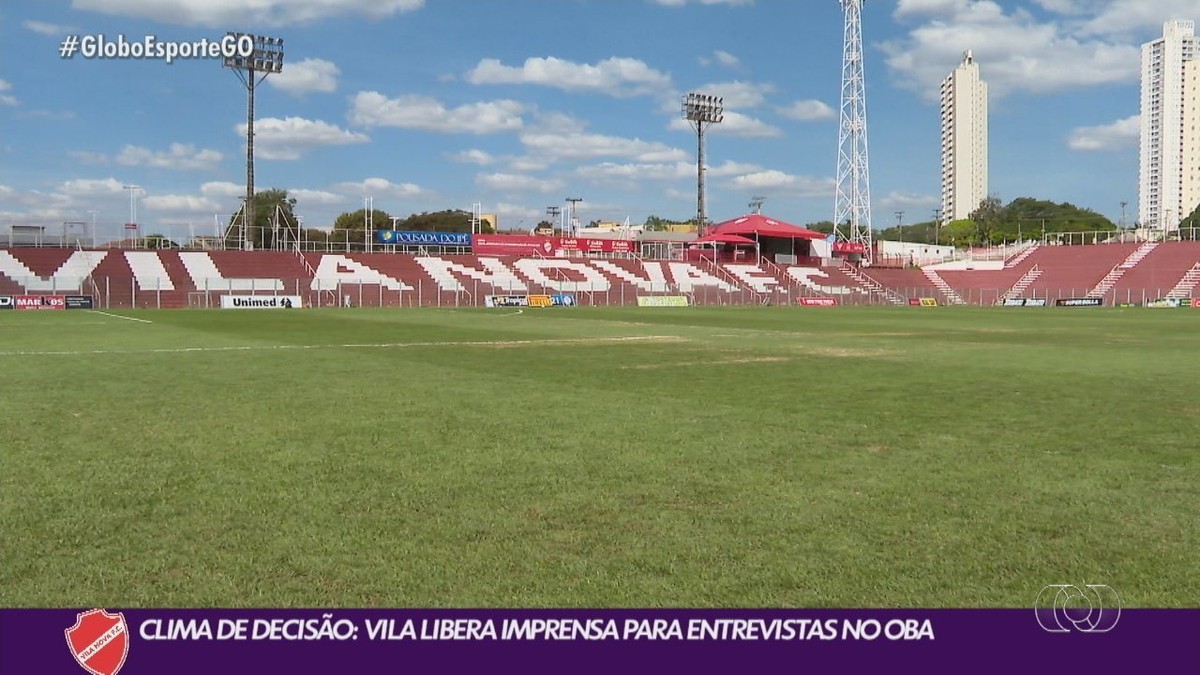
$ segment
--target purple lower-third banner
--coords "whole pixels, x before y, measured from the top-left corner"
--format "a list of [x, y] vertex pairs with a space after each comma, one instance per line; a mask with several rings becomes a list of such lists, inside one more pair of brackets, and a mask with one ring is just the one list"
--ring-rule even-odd
[[0, 675], [69, 674], [115, 675], [229, 673], [380, 673], [518, 671], [523, 673], [602, 672], [857, 672], [871, 667], [882, 673], [917, 667], [922, 672], [1200, 672], [1200, 609], [1049, 609], [939, 610], [607, 610], [520, 610], [204, 609], [0, 609]]

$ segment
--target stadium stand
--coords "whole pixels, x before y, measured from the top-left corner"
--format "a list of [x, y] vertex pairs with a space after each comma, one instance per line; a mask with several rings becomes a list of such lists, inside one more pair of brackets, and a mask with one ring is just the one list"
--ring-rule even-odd
[[1200, 242], [1172, 242], [1157, 244], [1104, 244], [1030, 247], [988, 264], [991, 269], [904, 269], [804, 264], [782, 265], [765, 260], [718, 264], [708, 261], [453, 255], [417, 255], [386, 253], [311, 253], [219, 251], [75, 250], [67, 248], [0, 248], [0, 294], [91, 294], [101, 307], [216, 307], [224, 294], [280, 294], [301, 296], [306, 305], [405, 306], [479, 306], [487, 295], [530, 294], [571, 294], [582, 305], [634, 305], [640, 295], [686, 295], [697, 304], [792, 304], [804, 298], [835, 298], [839, 304], [903, 304], [913, 297], [937, 298], [939, 303], [992, 305], [1011, 297], [1104, 297], [1106, 304], [1190, 297], [1200, 285]]

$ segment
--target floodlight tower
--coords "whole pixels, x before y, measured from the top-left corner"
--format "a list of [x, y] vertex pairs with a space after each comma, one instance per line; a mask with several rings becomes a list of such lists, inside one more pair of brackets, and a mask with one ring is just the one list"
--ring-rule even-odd
[[576, 236], [578, 227], [577, 214], [577, 204], [583, 201], [583, 199], [578, 197], [565, 198], [570, 205], [569, 210], [569, 215], [571, 232], [571, 236]]
[[864, 0], [839, 0], [845, 15], [838, 160], [834, 223], [835, 229], [841, 238], [863, 246], [863, 259], [870, 263], [872, 252], [871, 205], [870, 201], [866, 103], [861, 15]]
[[697, 135], [697, 233], [703, 236], [707, 221], [705, 178], [705, 149], [704, 136], [706, 128], [723, 121], [723, 97], [697, 93], [687, 93], [682, 100], [682, 117], [691, 124]]
[[254, 111], [255, 89], [269, 74], [281, 72], [283, 61], [283, 39], [243, 33], [231, 33], [227, 34], [239, 45], [238, 54], [224, 58], [223, 66], [234, 71], [247, 90], [247, 135], [246, 192], [240, 236], [243, 248], [245, 247], [248, 225], [246, 220], [255, 218], [254, 201]]

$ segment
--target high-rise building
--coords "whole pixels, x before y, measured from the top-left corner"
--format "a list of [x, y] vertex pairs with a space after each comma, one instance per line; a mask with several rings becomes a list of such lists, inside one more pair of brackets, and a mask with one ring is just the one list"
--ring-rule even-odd
[[988, 194], [988, 113], [987, 84], [981, 80], [979, 67], [969, 50], [964, 56], [964, 61], [944, 79], [941, 86], [941, 125], [942, 177], [941, 214], [942, 222], [966, 219], [978, 208]]
[[1139, 221], [1142, 227], [1171, 231], [1178, 228], [1179, 222], [1200, 204], [1200, 158], [1196, 151], [1200, 144], [1200, 103], [1196, 100], [1200, 81], [1200, 46], [1195, 35], [1195, 21], [1174, 20], [1164, 23], [1163, 37], [1142, 45], [1139, 192]]

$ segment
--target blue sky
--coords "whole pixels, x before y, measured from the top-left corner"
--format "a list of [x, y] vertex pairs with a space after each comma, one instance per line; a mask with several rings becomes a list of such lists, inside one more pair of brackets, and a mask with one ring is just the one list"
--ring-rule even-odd
[[[692, 90], [724, 95], [727, 117], [708, 134], [709, 218], [719, 221], [746, 213], [752, 196], [765, 196], [764, 213], [800, 224], [832, 219], [844, 17], [834, 0], [19, 0], [0, 5], [0, 226], [96, 219], [101, 232], [116, 232], [129, 217], [128, 183], [139, 185], [137, 212], [146, 232], [209, 231], [237, 208], [244, 183], [245, 89], [217, 60], [135, 61], [60, 59], [59, 44], [68, 34], [192, 41], [246, 30], [285, 38], [284, 73], [268, 78], [257, 94], [256, 185], [291, 189], [307, 226], [328, 227], [339, 212], [361, 209], [365, 196], [392, 215], [472, 206], [500, 214], [501, 228], [531, 227], [568, 197], [580, 197], [579, 218], [642, 221], [650, 214], [685, 220], [695, 214], [695, 135], [679, 117], [680, 95]], [[1006, 201], [1024, 196], [1076, 203], [1118, 220], [1125, 200], [1128, 223], [1136, 217], [1139, 47], [1171, 19], [1200, 19], [1197, 0], [868, 0], [863, 12], [874, 227], [929, 220], [940, 198], [937, 85], [971, 48], [990, 89], [990, 192]]]

